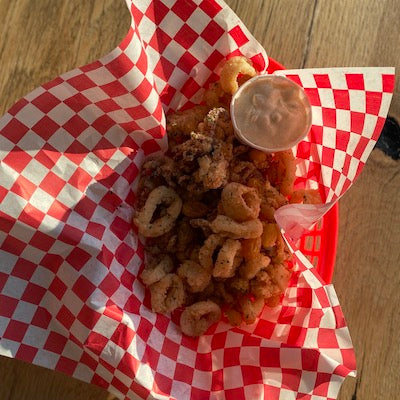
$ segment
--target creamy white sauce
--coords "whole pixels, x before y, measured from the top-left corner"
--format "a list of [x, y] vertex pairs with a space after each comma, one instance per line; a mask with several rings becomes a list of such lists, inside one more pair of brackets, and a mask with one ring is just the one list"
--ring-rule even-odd
[[302, 88], [286, 77], [271, 75], [267, 75], [254, 78], [244, 84], [232, 98], [231, 111], [238, 137], [248, 144], [258, 148], [274, 151], [287, 149], [292, 147], [306, 135], [311, 125], [311, 109], [309, 101]]

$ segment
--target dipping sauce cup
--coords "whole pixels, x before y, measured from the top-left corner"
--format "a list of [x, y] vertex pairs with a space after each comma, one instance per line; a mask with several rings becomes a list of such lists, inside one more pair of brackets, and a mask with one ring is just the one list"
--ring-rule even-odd
[[259, 75], [245, 82], [232, 97], [230, 108], [232, 120], [236, 136], [242, 143], [266, 152], [275, 152], [289, 149], [305, 138], [311, 127], [311, 108], [309, 100], [303, 89], [293, 81], [283, 76], [269, 75]]

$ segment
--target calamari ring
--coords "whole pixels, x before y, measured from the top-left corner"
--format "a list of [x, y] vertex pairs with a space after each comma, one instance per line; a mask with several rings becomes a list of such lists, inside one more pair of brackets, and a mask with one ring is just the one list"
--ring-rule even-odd
[[264, 301], [263, 297], [257, 298], [253, 301], [251, 301], [248, 297], [244, 297], [239, 300], [239, 302], [244, 320], [246, 324], [253, 324], [256, 320], [257, 318], [260, 314], [264, 307]]
[[280, 234], [280, 231], [278, 226], [274, 223], [263, 223], [263, 233], [261, 237], [262, 245], [264, 249], [268, 249], [274, 246], [276, 243]]
[[257, 257], [250, 260], [247, 260], [240, 268], [240, 273], [241, 277], [242, 277], [249, 280], [253, 279], [260, 270], [267, 268], [271, 261], [271, 260], [268, 256], [261, 254], [260, 253]]
[[249, 60], [242, 56], [235, 56], [226, 61], [222, 69], [220, 76], [220, 84], [224, 92], [230, 94], [234, 94], [238, 89], [238, 84], [237, 79], [239, 74], [246, 75], [252, 77], [256, 75], [256, 71], [251, 64]]
[[187, 219], [182, 219], [177, 225], [177, 240], [174, 249], [170, 252], [174, 252], [179, 260], [182, 261], [188, 258], [192, 248], [195, 236], [194, 230]]
[[218, 278], [225, 278], [234, 277], [236, 269], [240, 263], [242, 258], [241, 254], [241, 244], [239, 240], [227, 239], [220, 250], [218, 254], [216, 262], [212, 273], [213, 277]]
[[247, 293], [249, 290], [250, 285], [250, 281], [246, 279], [236, 276], [229, 282], [229, 288], [235, 291], [236, 292]]
[[207, 238], [202, 246], [199, 251], [199, 261], [200, 265], [206, 269], [211, 271], [214, 263], [213, 259], [213, 255], [216, 249], [224, 244], [225, 238], [221, 236], [216, 234], [212, 234]]
[[232, 308], [229, 308], [225, 313], [226, 317], [227, 316], [229, 323], [233, 326], [240, 326], [242, 322], [242, 317], [239, 311], [236, 310]]
[[201, 301], [194, 304], [186, 308], [183, 312], [180, 319], [180, 326], [183, 333], [189, 336], [199, 336], [205, 333], [210, 326], [221, 319], [221, 310], [219, 306], [215, 303], [209, 300], [207, 301]]
[[235, 299], [233, 295], [229, 292], [225, 286], [225, 282], [223, 281], [219, 281], [215, 283], [215, 287], [214, 294], [219, 301], [221, 301], [220, 305], [221, 304], [227, 304], [231, 305], [235, 303]]
[[296, 161], [291, 149], [284, 151], [275, 153], [275, 157], [279, 160], [279, 167], [283, 170], [281, 171], [282, 175], [281, 180], [279, 183], [279, 188], [281, 193], [286, 196], [291, 195], [293, 192], [294, 182], [296, 178], [295, 174], [296, 168]]
[[181, 279], [178, 275], [170, 273], [166, 275], [159, 281], [153, 284], [149, 287], [151, 294], [151, 304], [153, 312], [164, 313], [170, 312], [183, 305], [185, 298], [185, 291], [183, 283]]
[[288, 285], [291, 275], [291, 271], [290, 271], [282, 264], [275, 264], [269, 268], [268, 272], [272, 280], [279, 288], [282, 293], [285, 291]]
[[[182, 201], [175, 191], [165, 186], [159, 186], [150, 193], [143, 208], [139, 211], [133, 221], [138, 228], [141, 235], [148, 237], [157, 237], [162, 235], [172, 229], [178, 216], [180, 213], [182, 206]], [[152, 222], [153, 215], [157, 208], [160, 204], [164, 204], [167, 206], [165, 215], [164, 215]]]
[[143, 282], [147, 287], [161, 280], [165, 276], [173, 270], [173, 262], [170, 256], [166, 255], [152, 268], [150, 267], [146, 267], [141, 274], [141, 278]]
[[214, 233], [216, 233], [222, 236], [229, 237], [235, 239], [248, 239], [260, 237], [263, 231], [263, 226], [260, 220], [256, 219], [248, 221], [242, 222], [238, 222], [227, 216], [223, 215], [219, 215], [210, 223], [210, 227]]
[[190, 292], [195, 293], [201, 292], [207, 287], [211, 280], [211, 275], [208, 270], [207, 270], [197, 263], [191, 260], [185, 260], [180, 266], [177, 271], [178, 276], [186, 283]]
[[257, 257], [261, 250], [261, 237], [257, 237], [259, 238], [249, 239], [244, 239], [242, 242], [242, 254], [245, 260], [249, 260], [253, 259]]
[[250, 281], [250, 291], [256, 298], [261, 297], [267, 299], [273, 296], [281, 293], [278, 288], [274, 283], [271, 278], [269, 274], [266, 270], [261, 270], [256, 274], [255, 278]]
[[232, 181], [231, 183], [227, 184], [222, 191], [221, 198], [222, 204], [226, 215], [235, 220], [241, 222], [257, 218], [260, 211], [260, 207], [261, 201], [256, 189]]

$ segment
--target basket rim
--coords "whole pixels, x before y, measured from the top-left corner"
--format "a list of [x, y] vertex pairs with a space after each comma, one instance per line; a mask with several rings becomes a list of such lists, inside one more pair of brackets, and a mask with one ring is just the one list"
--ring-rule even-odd
[[[322, 218], [322, 226], [320, 230], [320, 244], [318, 260], [316, 267], [319, 274], [325, 283], [331, 283], [333, 275], [336, 256], [338, 238], [339, 210], [337, 201], [332, 207]], [[282, 70], [286, 69], [284, 66], [274, 59], [268, 56], [269, 61], [267, 72], [271, 73], [277, 70]], [[303, 235], [307, 237], [307, 234]]]

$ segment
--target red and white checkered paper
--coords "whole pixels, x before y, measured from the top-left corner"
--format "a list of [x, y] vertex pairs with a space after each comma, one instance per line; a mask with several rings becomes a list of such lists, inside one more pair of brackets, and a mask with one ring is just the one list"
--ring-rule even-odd
[[[265, 72], [269, 63], [266, 53], [230, 9], [221, 0], [126, 0], [132, 15], [132, 26], [123, 42], [108, 55], [89, 65], [73, 70], [38, 88], [15, 104], [0, 121], [0, 353], [65, 373], [105, 388], [121, 398], [172, 399], [335, 399], [345, 375], [354, 374], [355, 358], [348, 330], [333, 287], [325, 284], [293, 242], [323, 210], [297, 207], [287, 208], [277, 216], [296, 255], [296, 268], [282, 304], [275, 309], [266, 309], [254, 325], [234, 328], [221, 321], [198, 340], [181, 335], [178, 325], [178, 312], [171, 316], [154, 314], [149, 307], [149, 294], [137, 277], [143, 267], [143, 247], [131, 225], [136, 179], [144, 157], [166, 149], [165, 113], [200, 101], [204, 86], [216, 79], [221, 59], [241, 53], [251, 58], [259, 71]], [[309, 137], [297, 146], [298, 185], [319, 186], [326, 199], [325, 210], [346, 191], [360, 172], [380, 133], [389, 105], [394, 83], [394, 70], [385, 68], [365, 69], [341, 69], [282, 71], [305, 88], [313, 107], [313, 126]]]

